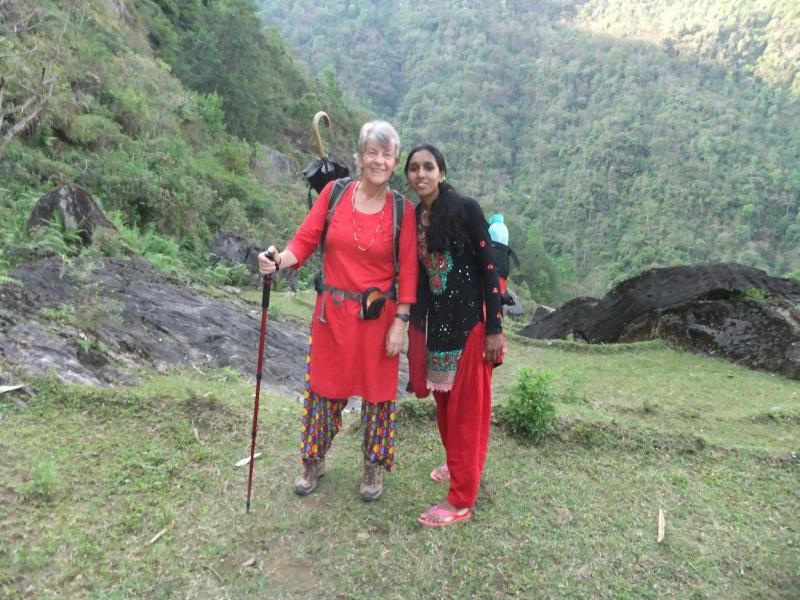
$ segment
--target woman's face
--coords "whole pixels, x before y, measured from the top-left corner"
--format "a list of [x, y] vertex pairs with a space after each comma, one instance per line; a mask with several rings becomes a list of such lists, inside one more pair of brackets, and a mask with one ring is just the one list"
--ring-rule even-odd
[[361, 158], [362, 168], [362, 178], [367, 180], [372, 184], [378, 186], [382, 186], [387, 184], [396, 167], [397, 161], [394, 146], [382, 147], [371, 141], [367, 141]]
[[426, 201], [435, 199], [438, 194], [438, 185], [442, 178], [442, 174], [438, 166], [434, 155], [428, 150], [423, 149], [414, 153], [409, 160], [408, 164], [407, 173], [408, 180], [415, 193], [421, 200]]

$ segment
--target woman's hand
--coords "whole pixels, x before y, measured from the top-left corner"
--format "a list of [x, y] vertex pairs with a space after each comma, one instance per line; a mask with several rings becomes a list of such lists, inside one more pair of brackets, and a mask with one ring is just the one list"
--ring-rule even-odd
[[387, 355], [389, 357], [397, 356], [402, 351], [406, 335], [406, 326], [404, 322], [399, 319], [395, 318], [387, 333], [385, 346]]
[[281, 258], [275, 246], [270, 245], [266, 251], [258, 254], [259, 272], [263, 275], [269, 275], [277, 271], [281, 263]]
[[496, 334], [486, 334], [484, 348], [484, 361], [492, 363], [497, 363], [501, 361], [504, 351], [504, 343], [503, 336], [500, 332]]

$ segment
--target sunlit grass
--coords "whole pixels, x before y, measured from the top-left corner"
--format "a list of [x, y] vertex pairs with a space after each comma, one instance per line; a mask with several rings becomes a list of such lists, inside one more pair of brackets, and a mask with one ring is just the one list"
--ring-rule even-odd
[[[138, 386], [113, 389], [62, 386], [52, 381], [32, 382], [38, 393], [25, 408], [0, 403], [0, 589], [6, 597], [62, 597], [303, 598], [313, 595], [360, 598], [641, 597], [751, 598], [790, 597], [800, 580], [797, 558], [800, 468], [797, 457], [797, 383], [651, 344], [607, 352], [513, 342], [506, 364], [495, 372], [498, 403], [521, 365], [553, 371], [562, 399], [557, 405], [561, 431], [536, 446], [523, 445], [495, 426], [473, 521], [437, 531], [418, 526], [416, 516], [446, 492], [427, 475], [443, 458], [430, 400], [401, 399], [398, 415], [399, 454], [395, 472], [385, 478], [385, 497], [372, 505], [359, 501], [360, 461], [357, 414], [349, 413], [330, 458], [331, 469], [314, 495], [296, 498], [290, 485], [299, 468], [296, 445], [301, 407], [293, 401], [263, 394], [251, 514], [245, 514], [247, 470], [233, 465], [248, 454], [254, 384], [230, 370], [174, 372], [143, 380]], [[663, 544], [656, 541], [658, 509], [666, 514], [667, 534]], [[759, 417], [780, 402], [784, 418]]]

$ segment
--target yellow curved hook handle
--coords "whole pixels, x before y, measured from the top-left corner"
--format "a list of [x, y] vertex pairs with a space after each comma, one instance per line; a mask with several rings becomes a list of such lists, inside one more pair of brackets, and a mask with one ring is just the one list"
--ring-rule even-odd
[[323, 111], [318, 111], [313, 119], [313, 130], [315, 138], [315, 142], [317, 149], [320, 158], [324, 158], [326, 154], [322, 142], [319, 130], [319, 121], [324, 120], [327, 127], [331, 128], [331, 122], [327, 113]]

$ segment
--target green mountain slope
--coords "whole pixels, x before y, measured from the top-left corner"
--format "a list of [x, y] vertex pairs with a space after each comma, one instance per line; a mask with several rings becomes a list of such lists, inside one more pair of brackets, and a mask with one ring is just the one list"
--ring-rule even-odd
[[[298, 171], [312, 156], [311, 117], [323, 106], [334, 113], [337, 127], [325, 136], [331, 151], [349, 157], [363, 115], [349, 109], [333, 77], [315, 78], [293, 62], [276, 31], [264, 29], [250, 0], [144, 0], [133, 2], [91, 0], [0, 0], [0, 114], [6, 117], [0, 125], [2, 159], [0, 163], [0, 217], [3, 223], [0, 273], [25, 257], [22, 248], [31, 245], [23, 226], [30, 205], [40, 194], [66, 182], [85, 186], [119, 224], [173, 237], [186, 255], [203, 264], [208, 240], [222, 228], [264, 240], [283, 240], [305, 213], [305, 188], [293, 173], [283, 173], [270, 162], [265, 144], [287, 156]], [[42, 99], [44, 110], [17, 132], [12, 131]], [[36, 100], [23, 111], [12, 110], [30, 99]]]
[[530, 260], [517, 276], [542, 300], [555, 300], [561, 293], [558, 279], [575, 281], [571, 291], [602, 292], [613, 282], [651, 266], [731, 259], [779, 273], [796, 270], [800, 264], [800, 105], [797, 84], [800, 10], [793, 2], [715, 0], [709, 3], [604, 0], [527, 2], [507, 0], [488, 8], [463, 0], [434, 5], [422, 2], [328, 2], [259, 0], [266, 22], [279, 28], [314, 70], [331, 69], [354, 99], [369, 98], [373, 108], [398, 124], [406, 146], [426, 139], [441, 146], [449, 159], [452, 179], [466, 191], [479, 197], [487, 211], [504, 210], [511, 225], [512, 240]]

